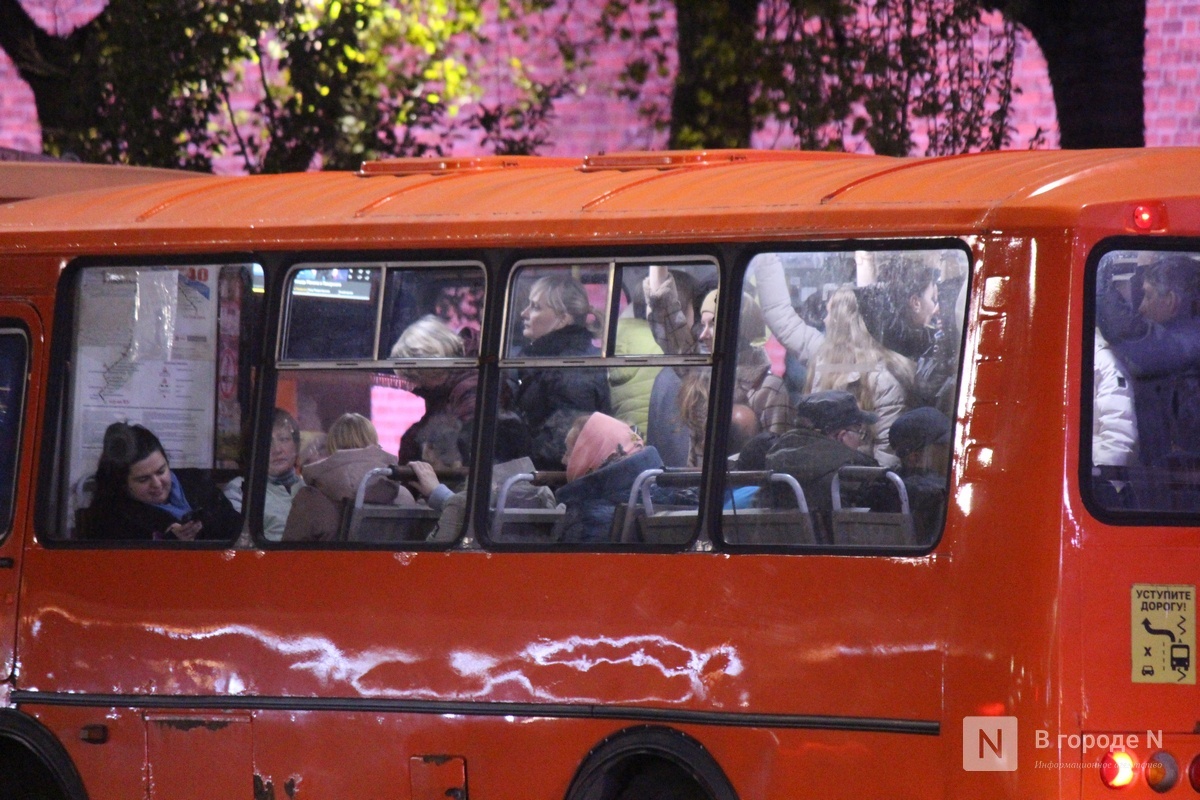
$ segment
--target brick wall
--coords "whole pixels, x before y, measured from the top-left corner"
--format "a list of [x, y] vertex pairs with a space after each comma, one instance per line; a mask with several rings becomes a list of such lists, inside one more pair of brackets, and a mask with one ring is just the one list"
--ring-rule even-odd
[[1146, 146], [1194, 145], [1200, 143], [1200, 115], [1197, 79], [1200, 66], [1200, 3], [1177, 0], [1162, 2], [1148, 0], [1146, 15], [1147, 28], [1145, 70], [1146, 102]]
[[[1200, 3], [1195, 0], [1147, 0], [1146, 65], [1146, 144], [1152, 146], [1200, 144], [1200, 88], [1196, 82], [1200, 72]], [[613, 89], [624, 54], [615, 47], [597, 52], [597, 66], [586, 94], [560, 102], [552, 134], [553, 144], [546, 152], [554, 155], [662, 147], [666, 135], [648, 129], [628, 103], [614, 98]], [[1023, 148], [1036, 139], [1044, 148], [1058, 145], [1052, 95], [1039, 49], [1027, 36], [1020, 45], [1016, 79], [1022, 93], [1015, 99], [1013, 148]], [[32, 95], [4, 54], [0, 53], [0, 146], [26, 150], [41, 149]], [[101, 10], [105, 0], [24, 0], [26, 6], [44, 28], [64, 33]], [[787, 146], [787, 137], [770, 130], [757, 135], [754, 144], [760, 147]], [[506, 59], [511, 52], [498, 40], [484, 59]], [[455, 147], [459, 153], [471, 152], [477, 143], [467, 140]], [[665, 97], [670, 89], [665, 83], [655, 89]], [[235, 170], [236, 164], [221, 165], [224, 170]]]

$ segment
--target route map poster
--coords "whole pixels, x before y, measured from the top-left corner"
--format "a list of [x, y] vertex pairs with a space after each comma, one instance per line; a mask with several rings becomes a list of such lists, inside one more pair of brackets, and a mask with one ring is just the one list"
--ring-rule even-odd
[[107, 426], [116, 421], [139, 423], [153, 431], [163, 443], [172, 466], [209, 468], [213, 465], [217, 341], [218, 279], [220, 266], [177, 268], [108, 268], [83, 271], [77, 310], [76, 368], [74, 374], [71, 444], [71, 486], [76, 487], [95, 471]]

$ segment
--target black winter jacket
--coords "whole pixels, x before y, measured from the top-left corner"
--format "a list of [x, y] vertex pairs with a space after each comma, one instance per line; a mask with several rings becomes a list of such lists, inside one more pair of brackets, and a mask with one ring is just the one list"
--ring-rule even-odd
[[[575, 416], [595, 412], [610, 413], [611, 409], [607, 370], [602, 368], [572, 368], [523, 369], [519, 371], [514, 396], [515, 407], [524, 417], [534, 441], [531, 457], [538, 469], [561, 470], [564, 445], [558, 426], [546, 426], [552, 414], [561, 412]], [[582, 326], [570, 325], [547, 334], [534, 341], [523, 352], [521, 356], [531, 358], [548, 358], [590, 356], [598, 355], [599, 351], [592, 343], [592, 335]]]
[[[107, 502], [99, 499], [83, 512], [87, 521], [82, 532], [86, 538], [98, 540], [125, 541], [176, 540], [173, 535], [165, 533], [166, 529], [178, 521], [172, 514], [160, 508], [135, 500], [125, 494]], [[208, 476], [208, 470], [192, 469], [172, 470], [192, 508], [200, 511], [200, 519], [203, 526], [198, 538], [205, 540], [234, 540], [241, 530], [241, 516]]]

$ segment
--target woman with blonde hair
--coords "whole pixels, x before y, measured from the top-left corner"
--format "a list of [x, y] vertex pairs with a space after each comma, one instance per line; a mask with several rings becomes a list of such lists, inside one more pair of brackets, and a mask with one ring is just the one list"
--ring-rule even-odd
[[805, 389], [806, 393], [830, 390], [844, 390], [854, 396], [861, 410], [879, 416], [872, 429], [871, 445], [876, 461], [885, 466], [899, 464], [898, 458], [892, 453], [888, 444], [888, 433], [892, 423], [908, 406], [908, 396], [914, 381], [915, 367], [912, 361], [880, 345], [868, 331], [858, 308], [858, 301], [852, 286], [842, 286], [829, 297], [824, 340], [817, 349], [810, 364]]
[[[545, 423], [557, 411], [585, 413], [610, 411], [610, 394], [606, 369], [533, 368], [520, 370], [514, 396], [514, 405], [535, 435], [531, 457], [539, 469], [555, 469], [561, 462], [564, 446], [562, 439], [550, 432]], [[592, 308], [583, 285], [564, 270], [537, 278], [530, 289], [528, 305], [521, 311], [522, 333], [527, 343], [520, 355], [527, 358], [563, 358], [598, 355], [599, 351], [592, 341], [599, 328], [600, 313]]]
[[862, 448], [882, 466], [898, 466], [899, 460], [889, 448], [887, 434], [893, 420], [908, 407], [915, 371], [912, 361], [884, 347], [871, 336], [861, 315], [853, 285], [845, 285], [835, 290], [828, 300], [825, 332], [808, 325], [792, 306], [782, 263], [776, 255], [757, 260], [755, 275], [763, 316], [767, 326], [783, 346], [808, 368], [805, 394], [826, 390], [844, 390], [853, 395], [863, 411], [875, 414], [879, 417]]
[[[421, 420], [408, 429], [401, 438], [398, 456], [403, 463], [420, 458], [419, 439], [431, 419], [443, 415], [454, 416], [466, 429], [472, 429], [475, 420], [478, 374], [474, 369], [409, 369], [401, 374], [412, 386], [412, 392], [425, 401], [425, 412]], [[466, 343], [443, 319], [429, 313], [412, 323], [401, 333], [390, 352], [392, 359], [405, 359], [462, 358], [465, 354]], [[464, 452], [464, 460], [470, 457]]]
[[[284, 541], [330, 541], [338, 538], [344, 502], [354, 500], [361, 481], [370, 470], [398, 463], [397, 458], [379, 447], [376, 429], [369, 419], [357, 413], [344, 413], [330, 427], [326, 439], [329, 456], [305, 466], [302, 471], [306, 485], [297, 492], [282, 537]], [[368, 486], [365, 501], [374, 504], [417, 505], [409, 489], [382, 479]]]

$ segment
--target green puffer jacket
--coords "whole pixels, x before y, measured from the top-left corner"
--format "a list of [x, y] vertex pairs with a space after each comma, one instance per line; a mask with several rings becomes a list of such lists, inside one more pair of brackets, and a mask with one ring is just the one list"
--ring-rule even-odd
[[[635, 427], [644, 438], [647, 431], [651, 389], [660, 367], [630, 366], [608, 369], [608, 377], [613, 416]], [[655, 341], [647, 320], [632, 318], [619, 319], [615, 355], [662, 355], [662, 350]]]

